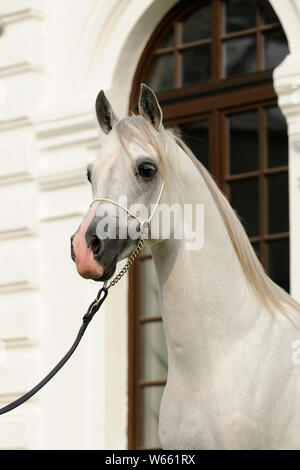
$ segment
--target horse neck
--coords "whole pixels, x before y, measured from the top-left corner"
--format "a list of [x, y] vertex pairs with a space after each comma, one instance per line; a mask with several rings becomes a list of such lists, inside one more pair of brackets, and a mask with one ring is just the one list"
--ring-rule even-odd
[[252, 327], [260, 314], [261, 308], [245, 277], [231, 241], [220, 214], [202, 177], [185, 155], [185, 164], [179, 169], [185, 191], [182, 203], [204, 203], [204, 245], [199, 251], [186, 251], [185, 240], [165, 240], [151, 247], [158, 278], [160, 299], [168, 348], [169, 368], [173, 358], [183, 357], [183, 367], [187, 369], [197, 367], [200, 356], [205, 361], [212, 361], [216, 350], [225, 352]]

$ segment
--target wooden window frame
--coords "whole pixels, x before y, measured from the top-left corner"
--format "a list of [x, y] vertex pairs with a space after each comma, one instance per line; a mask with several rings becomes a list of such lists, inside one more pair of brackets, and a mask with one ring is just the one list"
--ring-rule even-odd
[[[264, 60], [263, 53], [263, 33], [282, 28], [279, 22], [271, 24], [263, 25], [258, 6], [256, 12], [256, 27], [232, 33], [223, 32], [224, 7], [221, 0], [198, 0], [191, 2], [188, 0], [182, 0], [169, 12], [165, 16], [154, 32], [147, 44], [144, 50], [137, 67], [134, 79], [134, 83], [143, 83], [151, 66], [151, 62], [154, 56], [172, 52], [175, 56], [174, 78], [175, 88], [158, 94], [162, 101], [176, 98], [185, 97], [190, 94], [193, 95], [198, 92], [206, 92], [211, 90], [215, 93], [220, 88], [228, 87], [233, 85], [254, 83], [255, 81], [272, 80], [273, 69], [263, 70], [263, 64]], [[257, 71], [253, 73], [229, 78], [223, 77], [223, 62], [219, 59], [223, 56], [222, 49], [222, 44], [227, 40], [256, 34], [256, 39]], [[179, 68], [180, 61], [178, 51], [201, 46], [206, 44], [212, 44], [212, 49], [211, 53], [212, 61], [211, 67], [212, 71], [212, 77], [211, 82], [195, 86], [181, 88], [181, 77], [179, 77]], [[179, 20], [201, 6], [208, 4], [209, 2], [212, 6], [212, 34], [211, 38], [184, 44], [180, 44], [180, 25]], [[171, 47], [160, 49], [158, 47], [162, 39], [172, 28], [175, 24], [174, 32], [175, 44]], [[138, 91], [133, 85], [130, 99], [130, 103], [137, 103]]]

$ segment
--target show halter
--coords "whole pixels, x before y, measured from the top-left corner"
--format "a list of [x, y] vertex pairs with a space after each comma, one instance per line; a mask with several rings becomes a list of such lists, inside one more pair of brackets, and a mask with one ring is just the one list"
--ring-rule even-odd
[[124, 275], [129, 269], [138, 254], [142, 248], [148, 235], [152, 218], [160, 202], [162, 195], [164, 187], [164, 181], [163, 181], [157, 200], [152, 211], [148, 220], [141, 221], [138, 216], [125, 207], [118, 203], [110, 199], [104, 198], [95, 198], [91, 204], [90, 207], [96, 202], [106, 202], [115, 205], [125, 211], [139, 222], [140, 232], [140, 237], [139, 235], [137, 246], [135, 250], [119, 273], [115, 276], [113, 280], [108, 283], [106, 281], [104, 284], [104, 288], [108, 289], [116, 284]]
[[104, 282], [103, 287], [99, 290], [97, 295], [93, 302], [89, 306], [87, 311], [82, 320], [83, 322], [73, 344], [69, 350], [52, 370], [34, 387], [29, 391], [14, 401], [0, 409], [0, 415], [4, 414], [11, 411], [21, 405], [28, 400], [34, 395], [50, 381], [64, 365], [69, 359], [76, 349], [89, 324], [97, 311], [98, 311], [108, 295], [108, 289], [116, 284], [124, 275], [129, 269], [134, 260], [142, 248], [148, 235], [151, 221], [161, 199], [164, 187], [164, 181], [163, 181], [157, 201], [148, 220], [144, 221], [141, 221], [138, 216], [134, 214], [126, 208], [112, 200], [103, 198], [96, 198], [91, 204], [98, 201], [107, 202], [115, 205], [126, 211], [131, 216], [135, 218], [139, 223], [140, 233], [135, 250], [119, 273], [109, 282]]

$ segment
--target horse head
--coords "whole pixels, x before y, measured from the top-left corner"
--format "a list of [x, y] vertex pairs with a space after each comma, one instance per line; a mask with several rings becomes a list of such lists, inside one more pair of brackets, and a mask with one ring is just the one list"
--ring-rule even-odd
[[[159, 193], [159, 199], [162, 191], [163, 177], [161, 139], [160, 133], [162, 129], [162, 112], [155, 95], [150, 88], [142, 83], [139, 101], [139, 116], [133, 116], [119, 121], [102, 89], [96, 98], [96, 112], [99, 125], [106, 135], [99, 154], [93, 163], [87, 167], [87, 176], [92, 188], [93, 200], [79, 228], [71, 238], [71, 255], [76, 264], [78, 272], [82, 277], [99, 281], [105, 281], [111, 278], [115, 271], [117, 262], [131, 255], [136, 247], [142, 223], [148, 221], [151, 213], [150, 204], [156, 201]], [[138, 127], [133, 124], [137, 119], [139, 123]], [[137, 130], [143, 128], [143, 133]]]

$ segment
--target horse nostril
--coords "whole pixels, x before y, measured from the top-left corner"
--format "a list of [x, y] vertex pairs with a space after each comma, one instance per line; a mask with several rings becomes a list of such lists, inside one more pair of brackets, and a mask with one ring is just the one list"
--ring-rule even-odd
[[90, 243], [90, 247], [93, 253], [95, 254], [99, 254], [101, 247], [101, 242], [98, 237], [94, 235], [95, 236], [92, 236]]
[[74, 262], [75, 262], [75, 255], [73, 245], [73, 240], [75, 235], [73, 235], [69, 238], [71, 238], [71, 257]]

